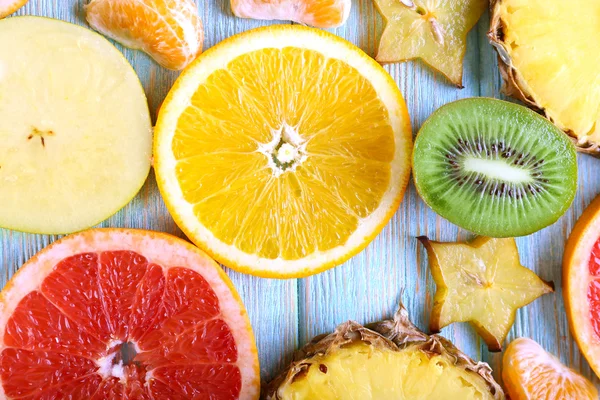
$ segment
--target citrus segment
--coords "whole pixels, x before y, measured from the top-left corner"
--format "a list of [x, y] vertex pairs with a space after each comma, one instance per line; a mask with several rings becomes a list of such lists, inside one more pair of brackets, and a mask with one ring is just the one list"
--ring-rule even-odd
[[5, 17], [13, 13], [23, 6], [29, 1], [27, 0], [0, 0], [0, 19]]
[[288, 20], [303, 24], [321, 28], [332, 28], [341, 26], [345, 23], [349, 15], [351, 7], [351, 0], [231, 0], [231, 7], [234, 14], [239, 17], [266, 20]]
[[598, 400], [598, 392], [592, 383], [578, 373], [562, 364], [557, 358], [547, 352], [535, 341], [525, 338], [519, 338], [510, 343], [503, 358], [503, 370], [502, 377], [508, 394], [512, 400], [529, 400], [538, 399], [569, 400], [573, 399], [582, 400]]
[[258, 370], [256, 349], [245, 311], [226, 276], [214, 262], [192, 246], [174, 237], [145, 231], [123, 230], [95, 230], [67, 237], [44, 250], [22, 267], [3, 291], [0, 319], [0, 395], [23, 398], [45, 398], [134, 399], [182, 398], [253, 399], [258, 397]]
[[308, 275], [340, 263], [363, 248], [380, 230], [399, 204], [408, 179], [410, 164], [411, 132], [405, 105], [395, 84], [383, 69], [354, 46], [328, 33], [303, 27], [282, 25], [251, 31], [229, 39], [203, 54], [178, 80], [161, 109], [156, 129], [155, 150], [157, 177], [162, 194], [175, 220], [193, 241], [227, 266], [258, 275], [285, 277]]
[[191, 0], [91, 0], [86, 6], [86, 19], [92, 28], [130, 48], [143, 50], [156, 60], [163, 67], [175, 70], [181, 70], [198, 56], [202, 50], [204, 33], [202, 23], [195, 2]]
[[0, 20], [0, 140], [0, 227], [39, 233], [66, 233], [84, 229], [109, 217], [134, 197], [143, 184], [149, 171], [151, 154], [151, 123], [146, 99], [138, 77], [119, 51], [101, 36], [87, 29], [57, 20], [27, 16]]
[[595, 373], [600, 376], [600, 196], [589, 205], [577, 222], [566, 244], [563, 262], [564, 298], [571, 331], [577, 342], [581, 351], [587, 359]]

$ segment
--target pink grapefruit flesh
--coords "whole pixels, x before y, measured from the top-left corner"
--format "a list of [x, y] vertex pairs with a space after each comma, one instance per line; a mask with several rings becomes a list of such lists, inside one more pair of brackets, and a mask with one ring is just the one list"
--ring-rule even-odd
[[259, 377], [256, 347], [246, 312], [230, 281], [217, 264], [196, 248], [180, 239], [164, 234], [142, 230], [99, 229], [68, 236], [40, 252], [23, 266], [2, 292], [0, 299], [0, 398], [41, 399], [69, 398], [76, 399], [257, 399], [259, 392]]

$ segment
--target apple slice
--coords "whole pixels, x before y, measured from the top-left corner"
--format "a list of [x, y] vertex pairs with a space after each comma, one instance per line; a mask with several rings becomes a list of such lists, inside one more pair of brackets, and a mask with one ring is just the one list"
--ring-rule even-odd
[[467, 33], [473, 28], [487, 7], [488, 1], [481, 0], [374, 0], [377, 6], [387, 23], [381, 39], [379, 49], [376, 57], [377, 61], [384, 63], [400, 62], [415, 59], [421, 59], [433, 68], [441, 72], [456, 86], [462, 87], [463, 61], [466, 50]]
[[0, 20], [0, 143], [0, 226], [21, 231], [50, 234], [66, 233], [85, 229], [107, 218], [128, 202], [141, 188], [149, 171], [151, 159], [151, 122], [146, 99], [138, 77], [120, 52], [103, 37], [85, 28], [53, 19], [34, 17], [17, 17]]
[[514, 238], [499, 239], [483, 237], [478, 237], [469, 243], [442, 243], [431, 241], [425, 237], [418, 238], [427, 250], [430, 268], [437, 287], [430, 323], [431, 332], [437, 333], [444, 327], [455, 322], [470, 322], [486, 343], [490, 351], [501, 351], [503, 343], [514, 322], [516, 310], [530, 303], [542, 295], [553, 291], [553, 284], [544, 282], [535, 273], [521, 265], [517, 247]]

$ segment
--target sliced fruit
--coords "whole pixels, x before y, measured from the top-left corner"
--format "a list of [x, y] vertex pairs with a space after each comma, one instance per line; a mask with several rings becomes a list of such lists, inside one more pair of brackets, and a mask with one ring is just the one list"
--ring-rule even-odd
[[598, 392], [591, 382], [573, 370], [565, 366], [555, 357], [546, 351], [535, 341], [525, 338], [519, 338], [509, 344], [503, 358], [503, 368], [502, 375], [505, 388], [511, 400], [526, 400], [541, 399], [564, 400], [598, 400]]
[[473, 28], [487, 7], [487, 0], [375, 0], [376, 5], [386, 21], [386, 26], [382, 36], [376, 57], [377, 61], [384, 63], [400, 62], [415, 59], [421, 59], [430, 66], [445, 75], [455, 86], [462, 87], [463, 61], [466, 50], [467, 33]]
[[596, 374], [600, 377], [600, 196], [591, 203], [577, 222], [567, 242], [564, 255], [563, 264], [564, 299], [571, 332], [576, 340], [581, 351]]
[[0, 20], [0, 143], [0, 226], [23, 231], [48, 234], [67, 233], [87, 228], [109, 217], [134, 197], [144, 183], [150, 168], [152, 134], [150, 117], [146, 99], [138, 77], [119, 51], [104, 38], [87, 29], [57, 20], [27, 16]]
[[474, 361], [455, 347], [447, 340], [437, 335], [429, 336], [420, 331], [410, 322], [406, 309], [401, 305], [393, 320], [386, 320], [364, 327], [355, 322], [349, 321], [341, 325], [331, 334], [318, 336], [296, 353], [292, 364], [266, 387], [266, 400], [338, 400], [379, 400], [383, 399], [410, 400], [460, 399], [465, 400], [499, 400], [505, 398], [503, 391], [493, 378], [488, 364]]
[[351, 7], [351, 0], [231, 0], [231, 7], [234, 14], [239, 17], [266, 20], [288, 20], [320, 28], [328, 28], [339, 27], [345, 23], [349, 15]]
[[525, 306], [544, 294], [554, 292], [553, 284], [544, 282], [532, 271], [521, 265], [515, 238], [499, 239], [478, 237], [471, 242], [457, 243], [443, 243], [431, 241], [425, 237], [418, 238], [427, 250], [431, 272], [437, 287], [430, 323], [430, 330], [437, 333], [443, 328], [455, 322], [469, 322], [486, 343], [490, 351], [499, 351], [514, 322], [517, 309]]
[[140, 49], [147, 53], [157, 62], [164, 67], [173, 70], [182, 70], [202, 52], [204, 33], [202, 22], [195, 2], [190, 0], [92, 0], [86, 6], [86, 18], [90, 26], [104, 35], [117, 41], [127, 47], [134, 49]]
[[55, 399], [62, 398], [85, 399], [257, 399], [259, 394], [259, 373], [256, 347], [245, 309], [231, 282], [219, 266], [202, 252], [190, 244], [173, 236], [150, 231], [119, 229], [101, 229], [87, 231], [66, 237], [43, 250], [22, 266], [0, 295], [0, 398]]
[[499, 66], [506, 83], [506, 92], [542, 112], [561, 129], [573, 137], [578, 149], [600, 157], [600, 70], [598, 66], [598, 49], [600, 45], [600, 5], [599, 1], [579, 0], [566, 1], [556, 0], [494, 0], [489, 36], [499, 53]]
[[0, 19], [5, 17], [15, 12], [26, 4], [29, 0], [0, 0]]
[[557, 221], [571, 205], [577, 189], [577, 161], [575, 148], [557, 128], [540, 116], [527, 108], [503, 101], [485, 98], [475, 98], [456, 101], [436, 110], [422, 126], [415, 142], [413, 157], [414, 179], [418, 192], [426, 203], [436, 212], [456, 225], [480, 235], [495, 237], [507, 237], [524, 236], [535, 232]]
[[155, 131], [155, 165], [159, 187], [171, 214], [188, 237], [220, 262], [240, 271], [266, 277], [297, 277], [313, 274], [343, 262], [364, 248], [380, 231], [398, 207], [409, 177], [412, 136], [406, 106], [395, 83], [382, 67], [353, 45], [327, 32], [299, 26], [277, 25], [250, 31], [230, 38], [205, 53], [181, 75], [161, 107]]

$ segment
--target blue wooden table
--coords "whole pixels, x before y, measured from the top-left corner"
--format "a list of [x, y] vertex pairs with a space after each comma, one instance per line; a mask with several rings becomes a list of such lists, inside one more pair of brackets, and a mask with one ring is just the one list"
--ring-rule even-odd
[[[426, 254], [415, 238], [423, 234], [440, 241], [466, 240], [472, 236], [438, 216], [424, 204], [411, 184], [399, 209], [382, 233], [361, 253], [343, 265], [316, 276], [295, 280], [271, 280], [252, 277], [227, 270], [245, 302], [255, 331], [260, 357], [262, 378], [267, 380], [288, 363], [294, 350], [318, 334], [331, 331], [340, 323], [350, 319], [363, 323], [392, 316], [404, 288], [402, 299], [416, 324], [424, 330], [428, 325], [435, 287], [427, 265]], [[568, 329], [561, 289], [561, 263], [565, 240], [584, 209], [600, 191], [599, 160], [579, 155], [579, 189], [573, 206], [556, 224], [531, 236], [517, 239], [522, 262], [545, 280], [553, 280], [557, 289], [555, 294], [547, 295], [519, 311], [508, 340], [521, 336], [533, 338], [567, 364], [591, 378], [600, 388], [600, 383], [580, 353]], [[464, 90], [456, 89], [441, 76], [419, 62], [389, 65], [385, 67], [397, 82], [407, 102], [415, 134], [425, 119], [441, 105], [457, 99], [476, 96], [504, 97], [500, 94], [501, 80], [497, 67], [496, 56], [486, 37], [490, 16], [486, 13], [469, 36], [464, 68]], [[127, 227], [153, 229], [183, 236], [168, 213], [160, 197], [153, 173], [131, 204], [100, 225], [104, 227]], [[362, 48], [369, 55], [374, 56], [384, 24], [371, 0], [353, 0], [351, 16], [345, 26], [331, 31]], [[234, 34], [270, 23], [235, 18], [230, 11], [229, 0], [196, 0], [205, 26], [205, 49]], [[58, 237], [0, 230], [0, 282], [2, 286], [26, 260]], [[147, 95], [153, 117], [178, 74], [160, 67], [142, 52], [130, 50], [117, 45], [138, 72]], [[484, 343], [467, 324], [455, 324], [443, 330], [442, 334], [475, 359], [489, 362], [498, 378], [500, 374], [501, 354], [489, 353]], [[83, 0], [32, 0], [16, 15], [42, 15], [85, 25]]]

